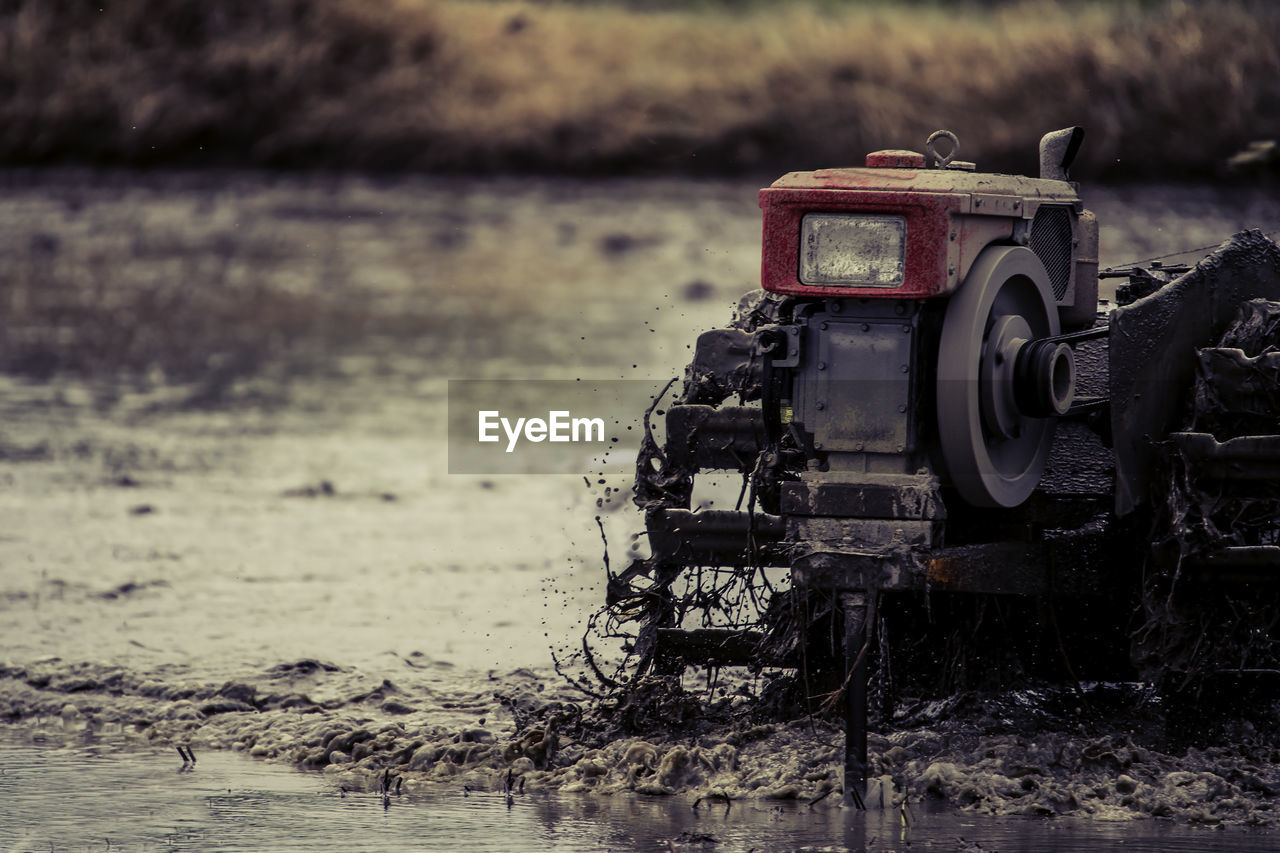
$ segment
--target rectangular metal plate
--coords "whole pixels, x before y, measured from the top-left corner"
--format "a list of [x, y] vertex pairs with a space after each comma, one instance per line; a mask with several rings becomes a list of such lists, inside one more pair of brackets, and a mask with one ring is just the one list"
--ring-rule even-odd
[[910, 399], [914, 328], [909, 321], [872, 322], [821, 315], [810, 321], [806, 360], [799, 382], [804, 387], [798, 396], [796, 416], [813, 436], [816, 448], [828, 452], [905, 453], [909, 446], [911, 408]]

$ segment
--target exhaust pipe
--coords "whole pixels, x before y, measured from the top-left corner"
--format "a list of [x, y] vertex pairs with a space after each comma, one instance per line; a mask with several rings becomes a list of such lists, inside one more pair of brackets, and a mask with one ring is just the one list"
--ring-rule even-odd
[[1042, 137], [1039, 148], [1040, 178], [1064, 181], [1068, 180], [1068, 171], [1077, 154], [1084, 137], [1084, 128], [1078, 126], [1047, 133]]

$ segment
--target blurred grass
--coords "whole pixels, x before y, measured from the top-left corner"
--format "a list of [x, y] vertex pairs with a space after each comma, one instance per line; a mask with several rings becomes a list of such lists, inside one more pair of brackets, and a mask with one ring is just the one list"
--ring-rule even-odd
[[1080, 123], [1090, 132], [1076, 173], [1089, 177], [1208, 175], [1252, 140], [1280, 136], [1280, 5], [1256, 2], [1017, 2], [888, 4], [833, 0], [785, 4], [761, 0], [650, 0], [584, 3], [474, 2], [423, 0], [0, 0], [0, 163], [17, 164], [237, 165], [378, 170], [709, 173], [780, 170], [858, 163], [867, 149], [918, 146], [933, 129], [949, 127], [982, 169], [1033, 171], [1037, 137], [1049, 129]]

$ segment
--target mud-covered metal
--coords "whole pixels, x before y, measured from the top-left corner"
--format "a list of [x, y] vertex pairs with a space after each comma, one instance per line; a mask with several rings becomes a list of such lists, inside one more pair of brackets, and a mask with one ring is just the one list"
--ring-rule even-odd
[[1099, 516], [1076, 528], [1047, 530], [1038, 542], [998, 541], [948, 547], [920, 547], [904, 541], [895, 547], [855, 550], [831, 549], [814, 542], [793, 557], [792, 568], [796, 582], [807, 587], [835, 589], [873, 589], [883, 591], [947, 592], [1030, 596], [1053, 595], [1099, 595], [1115, 588], [1114, 562], [1118, 549], [1117, 533]]
[[1214, 347], [1199, 349], [1193, 407], [1195, 414], [1194, 429], [1226, 437], [1272, 432], [1280, 409], [1280, 354], [1268, 342], [1280, 340], [1280, 303], [1256, 298], [1243, 304], [1235, 321]]
[[672, 406], [667, 415], [667, 436], [666, 449], [669, 464], [687, 470], [725, 469], [746, 472], [754, 468], [760, 451], [766, 446], [766, 429], [762, 410], [758, 407], [693, 405], [683, 404]]
[[650, 510], [646, 522], [653, 558], [689, 565], [763, 565], [784, 566], [789, 564], [789, 550], [782, 545], [785, 533], [784, 520], [777, 515], [726, 510], [703, 510], [696, 512], [672, 508]]
[[1197, 348], [1208, 346], [1223, 333], [1242, 303], [1254, 298], [1280, 299], [1280, 248], [1258, 230], [1238, 233], [1185, 274], [1146, 297], [1112, 312], [1110, 340], [1111, 424], [1116, 468], [1115, 509], [1118, 515], [1126, 515], [1146, 500], [1156, 456], [1155, 443], [1169, 432], [1178, 413], [1187, 405], [1198, 361]]
[[718, 404], [733, 394], [738, 394], [745, 400], [758, 398], [761, 386], [764, 357], [759, 332], [750, 332], [734, 328], [710, 330], [699, 336], [693, 359], [687, 369], [685, 387], [682, 402]]
[[1280, 482], [1280, 434], [1247, 435], [1220, 441], [1212, 434], [1196, 432], [1176, 432], [1168, 438], [1175, 449], [1186, 461], [1194, 478], [1203, 483], [1214, 482], [1236, 486], [1251, 481], [1269, 486]]
[[879, 480], [848, 481], [838, 475], [817, 475], [801, 480], [784, 483], [781, 490], [782, 513], [791, 516], [826, 516], [856, 518], [894, 518], [928, 520], [946, 520], [946, 510], [939, 495], [937, 480], [929, 475], [886, 476]]
[[[1176, 686], [1194, 686], [1223, 671], [1280, 667], [1280, 637], [1275, 627], [1280, 605], [1280, 453], [1280, 373], [1275, 357], [1280, 350], [1280, 301], [1253, 299], [1239, 304], [1231, 325], [1194, 353], [1195, 384], [1182, 396], [1190, 401], [1172, 418], [1175, 431], [1153, 444], [1149, 488], [1155, 532], [1142, 586], [1143, 622], [1135, 636], [1134, 659], [1144, 677]], [[1240, 273], [1239, 280], [1249, 281], [1248, 270], [1227, 267], [1221, 274]]]

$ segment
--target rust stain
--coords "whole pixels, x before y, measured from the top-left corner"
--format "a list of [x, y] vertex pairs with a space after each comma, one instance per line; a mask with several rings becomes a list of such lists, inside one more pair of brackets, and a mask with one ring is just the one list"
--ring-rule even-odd
[[925, 576], [928, 583], [942, 585], [951, 585], [958, 582], [957, 571], [958, 567], [955, 560], [945, 557], [932, 557], [924, 561]]

